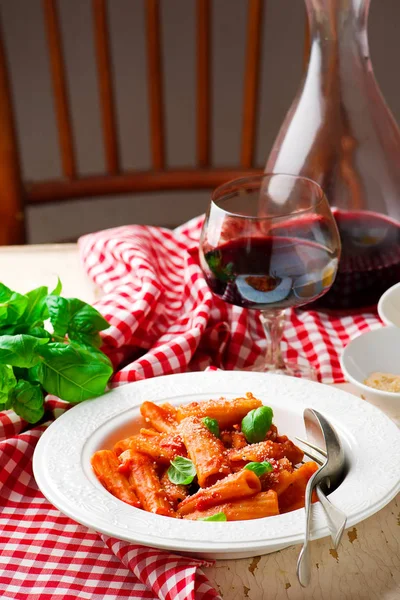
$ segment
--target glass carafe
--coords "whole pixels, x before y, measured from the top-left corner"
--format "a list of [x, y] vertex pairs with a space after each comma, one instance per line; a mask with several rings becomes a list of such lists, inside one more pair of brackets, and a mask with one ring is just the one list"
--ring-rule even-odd
[[283, 123], [266, 165], [266, 172], [278, 172], [307, 176], [319, 183], [328, 197], [338, 225], [342, 243], [342, 253], [337, 277], [330, 291], [317, 302], [319, 306], [336, 309], [352, 308], [373, 305], [387, 288], [400, 280], [400, 131], [380, 91], [374, 76], [368, 48], [367, 23], [370, 0], [305, 0], [309, 22], [311, 43], [309, 64], [298, 93]]

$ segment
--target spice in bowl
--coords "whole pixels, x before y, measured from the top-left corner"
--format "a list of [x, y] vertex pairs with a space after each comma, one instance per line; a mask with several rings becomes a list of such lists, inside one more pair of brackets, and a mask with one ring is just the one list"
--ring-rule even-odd
[[397, 375], [389, 373], [377, 372], [373, 372], [369, 377], [365, 379], [364, 384], [370, 387], [383, 391], [389, 392], [400, 393], [400, 375]]

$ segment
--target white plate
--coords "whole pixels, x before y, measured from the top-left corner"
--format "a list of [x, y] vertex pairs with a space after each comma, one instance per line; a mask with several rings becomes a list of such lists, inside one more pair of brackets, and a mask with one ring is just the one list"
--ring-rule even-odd
[[[111, 447], [115, 441], [140, 427], [139, 405], [146, 400], [177, 404], [224, 396], [228, 398], [238, 397], [249, 391], [274, 409], [274, 421], [283, 435], [305, 437], [302, 413], [305, 407], [314, 407], [326, 416], [336, 428], [344, 445], [350, 470], [344, 482], [329, 498], [347, 514], [349, 527], [377, 512], [391, 500], [400, 489], [400, 433], [395, 424], [376, 408], [348, 393], [313, 382], [282, 376], [243, 372], [220, 372], [170, 375], [142, 381], [120, 387], [100, 398], [77, 405], [54, 422], [41, 437], [33, 457], [34, 474], [40, 490], [59, 510], [83, 525], [117, 538], [151, 546], [213, 558], [238, 558], [269, 553], [303, 541], [304, 511], [300, 510], [278, 516], [248, 521], [219, 523], [179, 520], [148, 513], [125, 504], [108, 493], [97, 480], [91, 469], [90, 458], [97, 449]], [[313, 513], [313, 539], [329, 535], [321, 507], [317, 504]]]
[[378, 303], [378, 313], [383, 322], [387, 325], [392, 325], [400, 327], [400, 283], [397, 283], [386, 291], [381, 297]]

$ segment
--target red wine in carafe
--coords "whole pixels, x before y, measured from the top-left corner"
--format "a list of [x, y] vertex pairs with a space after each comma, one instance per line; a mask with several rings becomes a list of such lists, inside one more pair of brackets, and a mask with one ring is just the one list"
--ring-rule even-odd
[[317, 306], [333, 309], [343, 309], [364, 306], [371, 306], [377, 303], [381, 295], [391, 286], [400, 281], [400, 224], [396, 221], [381, 214], [364, 211], [351, 211], [333, 210], [341, 237], [342, 251], [338, 272], [334, 283], [329, 291], [317, 301]]

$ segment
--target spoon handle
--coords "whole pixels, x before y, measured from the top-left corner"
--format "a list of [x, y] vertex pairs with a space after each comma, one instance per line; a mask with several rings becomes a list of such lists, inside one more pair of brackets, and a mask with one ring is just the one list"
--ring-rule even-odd
[[302, 587], [306, 587], [310, 583], [311, 575], [311, 568], [310, 557], [309, 542], [311, 526], [312, 493], [315, 485], [315, 478], [313, 475], [308, 482], [305, 494], [305, 512], [306, 516], [305, 523], [305, 536], [303, 546], [300, 552], [297, 564], [297, 577]]
[[332, 541], [335, 549], [337, 548], [339, 544], [346, 525], [347, 518], [345, 514], [331, 503], [322, 490], [319, 484], [316, 487], [316, 492], [319, 500], [325, 512]]

